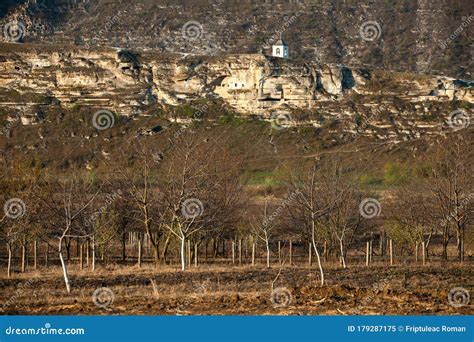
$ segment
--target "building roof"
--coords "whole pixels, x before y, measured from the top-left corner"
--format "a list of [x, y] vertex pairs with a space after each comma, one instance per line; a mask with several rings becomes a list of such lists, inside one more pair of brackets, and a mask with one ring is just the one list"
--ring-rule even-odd
[[275, 44], [275, 45], [279, 45], [288, 46], [288, 44], [281, 39], [279, 39]]

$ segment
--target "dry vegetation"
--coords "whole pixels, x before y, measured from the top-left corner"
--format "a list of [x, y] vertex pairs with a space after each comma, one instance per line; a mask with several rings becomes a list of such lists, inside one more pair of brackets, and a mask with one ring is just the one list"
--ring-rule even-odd
[[[57, 147], [58, 154], [42, 161], [40, 152], [20, 154], [14, 149], [7, 149], [3, 162], [1, 182], [3, 203], [12, 198], [21, 199], [25, 205], [23, 214], [16, 218], [6, 215], [2, 219], [2, 290], [3, 312], [9, 314], [407, 314], [445, 314], [472, 313], [472, 305], [455, 308], [448, 304], [447, 293], [454, 286], [472, 290], [472, 241], [473, 207], [472, 137], [469, 130], [437, 139], [419, 155], [404, 154], [410, 145], [399, 146], [395, 153], [388, 146], [367, 142], [350, 144], [310, 151], [296, 165], [293, 158], [281, 158], [273, 149], [296, 148], [300, 142], [288, 140], [282, 132], [274, 134], [269, 145], [259, 131], [246, 128], [246, 123], [230, 122], [223, 126], [170, 130], [155, 135], [139, 137], [98, 154], [95, 146], [77, 148], [70, 142]], [[113, 290], [115, 301], [106, 308], [96, 307], [90, 296], [101, 286]], [[293, 297], [289, 305], [277, 309], [270, 298], [272, 290], [284, 287]], [[359, 206], [365, 198], [378, 199], [381, 211], [372, 218], [363, 216]], [[86, 164], [80, 163], [89, 155], [96, 156]], [[196, 199], [189, 208], [185, 204], [187, 199]]]
[[[327, 285], [320, 287], [317, 271], [304, 265], [283, 267], [276, 285], [285, 287], [291, 292], [291, 302], [288, 306], [280, 308], [274, 306], [271, 301], [271, 284], [279, 272], [279, 268], [268, 269], [263, 266], [201, 266], [182, 273], [178, 267], [125, 267], [112, 265], [93, 271], [81, 270], [76, 266], [72, 268], [74, 289], [71, 295], [65, 294], [60, 268], [31, 272], [8, 280], [4, 277], [0, 280], [3, 290], [0, 298], [5, 303], [11, 298], [15, 299], [11, 305], [3, 306], [3, 314], [80, 314], [93, 315], [128, 314], [166, 315], [251, 314], [328, 315], [389, 314], [473, 314], [472, 305], [456, 308], [449, 305], [447, 299], [448, 290], [460, 284], [469, 284], [472, 291], [473, 265], [452, 265], [448, 268], [436, 263], [425, 267], [399, 265], [395, 267], [376, 265], [370, 267], [360, 266], [342, 269], [334, 265], [326, 266]], [[97, 308], [92, 301], [93, 290], [106, 286], [114, 292], [114, 302], [107, 308]], [[21, 284], [29, 284], [22, 289]]]

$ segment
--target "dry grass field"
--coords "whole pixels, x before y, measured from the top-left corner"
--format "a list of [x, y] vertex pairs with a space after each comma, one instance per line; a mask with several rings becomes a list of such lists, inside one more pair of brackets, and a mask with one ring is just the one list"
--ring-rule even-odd
[[[167, 266], [154, 267], [147, 265], [140, 267], [113, 265], [98, 268], [94, 273], [89, 270], [79, 270], [76, 264], [70, 267], [73, 291], [69, 296], [65, 290], [60, 268], [56, 267], [14, 275], [8, 280], [3, 274], [0, 280], [0, 297], [2, 314], [13, 315], [180, 315], [358, 315], [362, 314], [375, 315], [468, 315], [474, 313], [472, 303], [458, 308], [449, 305], [447, 298], [449, 290], [456, 287], [463, 287], [472, 292], [474, 275], [472, 262], [461, 265], [450, 264], [449, 268], [440, 263], [423, 266], [388, 266], [384, 265], [356, 266], [343, 269], [335, 265], [326, 267], [327, 286], [320, 286], [317, 269], [301, 265], [266, 268], [262, 266], [200, 266], [181, 273], [178, 268]], [[108, 287], [113, 292], [113, 302], [99, 307], [92, 300], [95, 289]], [[274, 289], [285, 288], [290, 295], [290, 301], [280, 306], [271, 301], [272, 282]]]

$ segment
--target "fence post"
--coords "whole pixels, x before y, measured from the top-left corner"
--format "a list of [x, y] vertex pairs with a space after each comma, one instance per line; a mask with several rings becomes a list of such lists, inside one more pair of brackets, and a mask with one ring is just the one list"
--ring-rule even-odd
[[49, 244], [50, 243], [46, 242], [45, 260], [45, 266], [48, 267], [49, 257]]
[[418, 241], [416, 241], [415, 244], [415, 263], [418, 263]]
[[254, 241], [252, 243], [252, 266], [255, 266], [255, 261], [256, 245]]
[[371, 238], [369, 246], [369, 264], [373, 263], [372, 262], [373, 252], [373, 240], [372, 235], [371, 233]]
[[239, 239], [238, 242], [238, 253], [239, 265], [243, 264], [242, 263], [242, 239]]
[[422, 262], [423, 266], [425, 266], [426, 260], [426, 256], [425, 243], [423, 240], [422, 245]]
[[292, 265], [292, 240], [290, 240], [289, 243], [289, 264]]
[[389, 241], [389, 246], [390, 260], [390, 264], [392, 267], [393, 263], [393, 241], [391, 238]]
[[141, 267], [142, 259], [142, 239], [140, 238], [138, 238], [138, 267]]
[[34, 243], [34, 268], [36, 271], [37, 267], [37, 241], [35, 238]]
[[235, 265], [235, 242], [236, 241], [232, 240], [232, 245], [231, 243], [232, 247], [231, 245], [232, 249], [232, 264]]
[[83, 270], [84, 263], [83, 262], [83, 254], [84, 246], [81, 241], [79, 250], [80, 264], [80, 270]]
[[369, 266], [369, 259], [370, 245], [369, 241], [367, 241], [366, 246], [366, 266]]
[[282, 242], [278, 241], [278, 257], [279, 265], [281, 265], [282, 264], [281, 259], [281, 243]]
[[195, 243], [194, 250], [195, 268], [196, 267], [198, 267], [198, 243]]

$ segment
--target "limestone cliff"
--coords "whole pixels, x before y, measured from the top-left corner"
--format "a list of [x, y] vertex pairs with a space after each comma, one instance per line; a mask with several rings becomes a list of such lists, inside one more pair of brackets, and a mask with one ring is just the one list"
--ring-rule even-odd
[[434, 101], [438, 102], [458, 100], [473, 103], [473, 83], [440, 76], [427, 76], [372, 70], [352, 69], [342, 65], [304, 63], [253, 54], [239, 55], [225, 55], [218, 57], [203, 57], [127, 51], [110, 49], [86, 50], [75, 48], [12, 44], [2, 44], [0, 58], [0, 105], [24, 109], [36, 105], [60, 104], [64, 106], [85, 105], [110, 109], [122, 115], [138, 113], [148, 106], [154, 104], [177, 106], [199, 98], [220, 98], [237, 112], [243, 115], [255, 114], [265, 117], [278, 110], [313, 110], [323, 105], [327, 107], [355, 96], [365, 97], [367, 102], [374, 97], [395, 97], [400, 101], [415, 102]]

